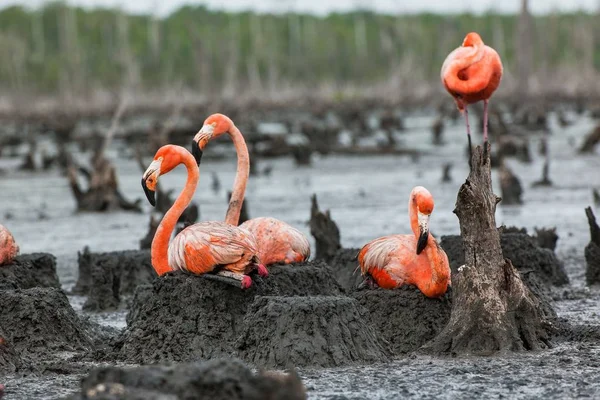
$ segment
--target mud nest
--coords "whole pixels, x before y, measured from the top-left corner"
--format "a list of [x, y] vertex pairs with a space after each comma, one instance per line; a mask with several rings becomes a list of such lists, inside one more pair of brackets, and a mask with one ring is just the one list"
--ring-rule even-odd
[[37, 360], [44, 361], [54, 353], [62, 351], [84, 351], [91, 348], [92, 342], [86, 330], [84, 325], [70, 305], [66, 296], [60, 289], [52, 288], [33, 288], [29, 289], [5, 290], [0, 292], [0, 329], [3, 333], [5, 340], [18, 355], [33, 362]]
[[331, 367], [359, 363], [382, 362], [388, 360], [388, 353], [375, 330], [365, 322], [361, 314], [361, 308], [356, 300], [346, 297], [321, 296], [297, 297], [264, 296], [256, 298], [249, 310], [244, 321], [244, 328], [237, 343], [241, 356], [249, 362], [262, 367], [286, 368], [294, 366], [308, 366]]
[[[538, 246], [536, 239], [525, 233], [511, 231], [509, 232], [501, 232], [500, 238], [502, 250], [504, 257], [510, 259], [512, 263], [523, 276], [533, 273], [546, 285], [551, 285], [560, 286], [568, 284], [569, 280], [563, 265], [552, 251]], [[459, 235], [442, 236], [440, 244], [448, 256], [453, 274], [465, 262], [462, 239]]]
[[12, 344], [7, 341], [6, 336], [0, 324], [0, 373], [11, 373], [15, 372], [20, 368], [21, 360], [17, 353], [16, 353]]
[[113, 310], [119, 307], [121, 296], [133, 294], [138, 285], [150, 283], [157, 276], [151, 264], [150, 251], [146, 250], [123, 251], [102, 253], [91, 253], [86, 246], [83, 252], [78, 254], [79, 277], [73, 292], [79, 294], [88, 294], [88, 298], [83, 308], [87, 311], [100, 311]]
[[590, 241], [585, 248], [586, 272], [586, 282], [590, 285], [600, 283], [600, 226], [597, 225], [596, 218], [590, 206], [585, 210], [590, 230]]
[[326, 264], [309, 262], [288, 266], [271, 266], [269, 278], [263, 279], [256, 277], [253, 285], [248, 291], [216, 281], [204, 276], [195, 276], [180, 272], [170, 273], [163, 277], [154, 281], [152, 286], [141, 286], [135, 295], [127, 319], [128, 327], [116, 343], [120, 358], [133, 362], [146, 363], [170, 361], [193, 361], [201, 359], [208, 359], [231, 354], [234, 350], [235, 341], [242, 330], [244, 316], [257, 295], [312, 296], [341, 294], [342, 290]]
[[182, 364], [171, 366], [149, 366], [130, 368], [103, 367], [92, 370], [88, 376], [82, 380], [81, 393], [71, 397], [70, 400], [95, 399], [126, 399], [133, 400], [172, 399], [223, 400], [264, 400], [306, 400], [306, 393], [301, 381], [295, 372], [288, 374], [265, 372], [254, 373], [243, 363], [236, 359], [217, 359], [200, 363]]
[[355, 291], [351, 295], [363, 306], [369, 311], [366, 317], [369, 323], [381, 338], [385, 339], [389, 344], [391, 349], [395, 355], [406, 353], [416, 350], [433, 338], [442, 330], [450, 318], [451, 308], [451, 292], [447, 292], [441, 299], [434, 299], [426, 297], [417, 288], [410, 286], [406, 286], [393, 290], [376, 289]]
[[37, 287], [49, 287], [60, 288], [60, 284], [56, 271], [56, 259], [53, 255], [46, 253], [35, 253], [31, 254], [27, 254], [16, 257], [12, 264], [7, 265], [0, 267], [0, 289], [27, 289]]

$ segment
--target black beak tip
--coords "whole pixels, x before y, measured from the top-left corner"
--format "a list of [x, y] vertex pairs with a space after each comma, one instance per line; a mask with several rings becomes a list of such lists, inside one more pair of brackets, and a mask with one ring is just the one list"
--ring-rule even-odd
[[146, 181], [143, 177], [141, 183], [144, 190], [146, 196], [150, 204], [154, 207], [156, 206], [155, 191], [153, 191], [147, 188]]
[[192, 140], [192, 154], [194, 157], [198, 165], [200, 166], [203, 153], [203, 152], [200, 148], [198, 143], [194, 140]]
[[416, 253], [418, 255], [420, 255], [427, 245], [429, 233], [430, 232], [426, 231], [420, 234], [417, 244]]

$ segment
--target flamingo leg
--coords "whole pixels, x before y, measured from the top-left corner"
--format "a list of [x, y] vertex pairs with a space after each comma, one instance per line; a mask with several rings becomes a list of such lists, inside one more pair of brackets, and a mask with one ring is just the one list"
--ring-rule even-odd
[[465, 119], [467, 130], [468, 140], [469, 160], [469, 165], [472, 169], [472, 141], [470, 129], [470, 126], [468, 118], [468, 110], [466, 106], [465, 105], [464, 111]]
[[486, 98], [483, 102], [483, 126], [484, 148], [484, 158], [487, 154], [488, 142], [488, 104], [489, 100]]
[[230, 285], [244, 289], [250, 286], [252, 281], [250, 277], [246, 275], [240, 273], [236, 273], [229, 271], [220, 271], [216, 274], [204, 274], [203, 277], [212, 280]]

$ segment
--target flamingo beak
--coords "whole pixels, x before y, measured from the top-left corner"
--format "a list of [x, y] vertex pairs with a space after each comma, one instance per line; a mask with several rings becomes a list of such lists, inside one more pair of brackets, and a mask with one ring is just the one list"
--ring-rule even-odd
[[418, 213], [419, 237], [417, 243], [416, 254], [419, 255], [425, 248], [427, 246], [429, 234], [429, 229], [428, 227], [430, 215], [419, 212]]
[[156, 200], [155, 196], [156, 186], [158, 182], [158, 178], [160, 175], [160, 170], [162, 161], [162, 157], [157, 160], [154, 160], [150, 165], [143, 175], [141, 182], [143, 188], [147, 198], [150, 203], [153, 207], [156, 206]]
[[192, 154], [194, 157], [198, 166], [200, 166], [203, 153], [203, 150], [201, 150], [199, 145], [194, 139], [192, 142]]
[[205, 124], [201, 129], [195, 136], [192, 142], [192, 153], [198, 165], [200, 165], [204, 147], [206, 146], [208, 142], [212, 137], [215, 128], [215, 124]]

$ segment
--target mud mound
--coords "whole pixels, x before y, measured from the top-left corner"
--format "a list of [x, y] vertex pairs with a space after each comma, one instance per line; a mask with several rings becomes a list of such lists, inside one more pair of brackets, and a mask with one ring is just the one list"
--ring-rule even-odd
[[245, 327], [237, 343], [238, 350], [244, 359], [260, 367], [287, 368], [295, 366], [309, 366], [330, 367], [358, 363], [382, 362], [388, 360], [388, 355], [376, 332], [366, 322], [361, 315], [361, 308], [355, 300], [347, 297], [335, 296], [294, 297], [264, 296], [257, 297], [249, 310], [244, 321]]
[[126, 360], [137, 363], [149, 363], [175, 361], [193, 361], [218, 357], [231, 354], [233, 350], [232, 343], [241, 329], [242, 320], [247, 308], [251, 304], [258, 289], [254, 287], [244, 291], [236, 287], [211, 280], [205, 277], [176, 272], [155, 280], [151, 292], [141, 291], [138, 295], [138, 301], [132, 304], [127, 329], [119, 339], [120, 357]]
[[359, 271], [355, 271], [358, 266], [358, 262], [356, 258], [360, 250], [361, 249], [347, 249], [340, 249], [332, 259], [330, 263], [332, 269], [335, 277], [344, 289], [348, 291], [354, 290], [363, 279]]
[[127, 318], [128, 327], [117, 343], [120, 358], [137, 363], [148, 363], [166, 361], [195, 361], [201, 359], [208, 359], [231, 354], [234, 350], [234, 342], [242, 329], [244, 314], [257, 295], [307, 296], [312, 295], [339, 295], [343, 291], [333, 276], [331, 269], [324, 262], [306, 262], [287, 266], [277, 265], [270, 268], [270, 275], [265, 279], [255, 276], [254, 284], [250, 289], [243, 291], [236, 287], [212, 280], [208, 277], [192, 275], [180, 272], [170, 273], [162, 278], [154, 280], [153, 285], [142, 285], [134, 296]]
[[123, 295], [133, 294], [137, 285], [149, 283], [157, 276], [151, 264], [150, 250], [134, 250], [99, 253], [92, 253], [87, 246], [81, 253], [78, 253], [79, 275], [78, 280], [73, 290], [74, 293], [84, 295], [88, 293], [90, 289], [95, 283], [93, 280], [93, 269], [100, 263], [118, 263], [120, 271], [118, 276], [119, 282], [120, 294]]
[[[562, 264], [551, 250], [542, 248], [538, 246], [535, 239], [524, 233], [503, 232], [501, 235], [501, 244], [504, 257], [510, 259], [512, 263], [519, 271], [523, 276], [534, 272], [544, 284], [560, 286], [570, 282]], [[448, 256], [451, 268], [453, 272], [464, 263], [464, 257], [462, 240], [460, 236], [454, 235], [442, 237], [440, 244]]]
[[298, 376], [294, 372], [288, 375], [266, 372], [255, 374], [241, 361], [234, 359], [218, 359], [201, 363], [183, 364], [171, 366], [149, 366], [125, 369], [113, 367], [98, 368], [91, 371], [88, 377], [84, 378], [81, 385], [81, 394], [71, 399], [163, 399], [234, 400], [238, 399], [251, 400], [299, 400], [306, 399], [305, 390]]
[[396, 355], [416, 350], [433, 338], [443, 329], [449, 319], [451, 311], [451, 291], [447, 292], [441, 299], [434, 299], [426, 297], [416, 288], [412, 286], [406, 286], [392, 290], [377, 289], [356, 291], [351, 294], [359, 303], [367, 309], [368, 313], [365, 317], [370, 325], [379, 336], [389, 342], [392, 350]]
[[329, 265], [322, 261], [310, 261], [288, 265], [274, 265], [269, 268], [269, 276], [259, 281], [256, 277], [256, 284], [260, 293], [264, 295], [268, 294], [272, 295], [295, 296], [322, 295], [339, 295], [344, 291], [336, 279], [333, 271]]
[[20, 357], [16, 353], [12, 345], [6, 340], [5, 335], [0, 325], [0, 373], [11, 373], [16, 371], [19, 369], [21, 362]]
[[0, 267], [0, 289], [27, 289], [37, 287], [49, 287], [60, 288], [60, 284], [56, 271], [56, 259], [53, 255], [46, 253], [34, 253], [17, 256], [12, 264]]
[[84, 306], [85, 311], [102, 311], [113, 310], [119, 307], [121, 296], [133, 294], [137, 285], [150, 283], [157, 276], [151, 264], [150, 254], [148, 250], [137, 250], [102, 253], [91, 253], [86, 246], [83, 252], [78, 254], [79, 270], [79, 278], [72, 292], [84, 295], [88, 293], [89, 297]]
[[89, 349], [92, 343], [82, 323], [70, 305], [65, 295], [61, 290], [53, 288], [34, 288], [30, 289], [7, 290], [0, 292], [0, 329], [4, 334], [7, 341], [12, 347], [23, 359], [38, 360], [45, 360], [49, 355], [61, 351], [76, 351]]
[[141, 306], [149, 299], [153, 292], [153, 284], [147, 284], [145, 285], [139, 285], [136, 290], [133, 296], [130, 300], [129, 311], [126, 316], [126, 322], [127, 326], [131, 326], [133, 322], [140, 317], [139, 313], [142, 308]]
[[593, 242], [591, 240], [585, 248], [586, 272], [586, 281], [589, 285], [596, 284], [600, 283], [600, 246]]

